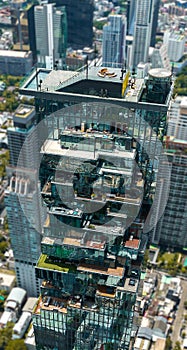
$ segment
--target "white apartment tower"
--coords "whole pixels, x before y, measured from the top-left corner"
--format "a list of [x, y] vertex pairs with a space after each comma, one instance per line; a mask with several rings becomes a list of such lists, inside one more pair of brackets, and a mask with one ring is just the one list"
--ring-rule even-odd
[[154, 4], [153, 0], [137, 0], [136, 7], [135, 29], [134, 30], [133, 52], [133, 58], [132, 62], [133, 64], [133, 68], [137, 67], [138, 63], [142, 62], [145, 63], [148, 61], [148, 52], [150, 44], [151, 38], [152, 23], [153, 15]]
[[176, 32], [170, 31], [169, 30], [165, 32], [164, 35], [163, 43], [166, 45], [169, 59], [170, 59], [170, 61], [176, 62], [180, 60], [184, 53], [185, 41], [186, 39], [184, 35]]
[[38, 64], [45, 67], [50, 69], [54, 67], [57, 60], [58, 62], [58, 66], [62, 69], [65, 56], [66, 52], [67, 30], [67, 24], [65, 8], [61, 7], [57, 9], [54, 4], [45, 4], [41, 5], [35, 6], [34, 11], [35, 24], [36, 40], [37, 58]]
[[175, 100], [173, 101], [172, 101], [169, 112], [168, 125], [168, 129], [167, 134], [170, 136], [175, 138], [175, 139], [187, 141], [187, 97], [185, 96], [177, 96]]
[[126, 17], [121, 15], [110, 15], [108, 20], [108, 24], [104, 26], [103, 31], [103, 43], [102, 47], [103, 61], [103, 66], [112, 67], [121, 67], [125, 60], [125, 48], [126, 26]]

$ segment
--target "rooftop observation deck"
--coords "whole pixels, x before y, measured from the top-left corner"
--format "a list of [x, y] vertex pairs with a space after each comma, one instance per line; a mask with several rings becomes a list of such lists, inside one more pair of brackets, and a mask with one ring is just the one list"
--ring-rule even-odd
[[[22, 83], [22, 89], [33, 90], [41, 89], [41, 91], [57, 91], [75, 83], [86, 79], [103, 82], [103, 80], [117, 83], [121, 85], [121, 69], [117, 68], [112, 68], [112, 75], [108, 69], [108, 74], [101, 74], [101, 69], [98, 67], [90, 67], [87, 75], [87, 71], [84, 67], [78, 71], [67, 71], [57, 70], [37, 69], [31, 72], [30, 76]], [[41, 87], [38, 86], [41, 81]]]
[[22, 84], [19, 92], [24, 95], [28, 95], [62, 102], [67, 100], [79, 103], [86, 100], [88, 102], [100, 102], [104, 100], [107, 103], [114, 103], [129, 108], [133, 108], [162, 111], [166, 111], [168, 107], [170, 92], [166, 94], [164, 103], [155, 103], [154, 100], [149, 103], [144, 102], [140, 99], [145, 89], [145, 80], [141, 79], [137, 79], [133, 83], [128, 71], [122, 74], [121, 69], [117, 68], [88, 67], [88, 71], [85, 66], [79, 72], [71, 71], [51, 70], [43, 69], [35, 69]]

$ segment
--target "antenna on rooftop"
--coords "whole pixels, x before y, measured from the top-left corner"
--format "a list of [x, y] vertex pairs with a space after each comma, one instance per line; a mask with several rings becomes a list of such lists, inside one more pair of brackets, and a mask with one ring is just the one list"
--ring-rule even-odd
[[40, 92], [41, 90], [43, 80], [41, 78], [40, 80], [40, 84], [37, 86], [40, 88]]
[[120, 80], [123, 80], [123, 76], [125, 72], [126, 74], [126, 63], [123, 67], [122, 65], [121, 73]]
[[96, 66], [96, 57], [97, 51], [96, 42], [94, 45], [94, 66]]
[[88, 79], [88, 54], [86, 57], [86, 79]]
[[38, 92], [39, 83], [38, 80], [38, 74], [39, 72], [37, 68], [37, 63], [36, 65], [36, 87]]
[[58, 70], [58, 65], [59, 61], [57, 60], [55, 60], [54, 69], [54, 70]]

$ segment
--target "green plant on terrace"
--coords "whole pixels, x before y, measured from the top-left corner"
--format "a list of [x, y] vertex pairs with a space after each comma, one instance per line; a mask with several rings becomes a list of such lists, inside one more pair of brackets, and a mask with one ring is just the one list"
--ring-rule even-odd
[[68, 273], [68, 272], [72, 273], [76, 272], [76, 267], [73, 265], [68, 265], [63, 262], [59, 260], [59, 261], [55, 259], [56, 260], [54, 260], [46, 255], [44, 254], [42, 254], [38, 262], [38, 267], [41, 268], [45, 268], [53, 270], [57, 270], [59, 271]]

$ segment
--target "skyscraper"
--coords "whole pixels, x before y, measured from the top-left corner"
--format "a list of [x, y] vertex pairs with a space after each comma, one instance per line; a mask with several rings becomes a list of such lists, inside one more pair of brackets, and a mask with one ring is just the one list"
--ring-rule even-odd
[[137, 64], [141, 62], [146, 63], [148, 60], [148, 52], [150, 44], [152, 27], [153, 13], [154, 6], [153, 5], [153, 0], [137, 0], [136, 3], [136, 10], [135, 27], [134, 31], [133, 52], [133, 68], [136, 68]]
[[36, 40], [37, 58], [38, 64], [44, 67], [52, 69], [57, 63], [60, 68], [64, 67], [65, 62], [67, 42], [67, 23], [66, 16], [65, 7], [60, 7], [57, 9], [54, 4], [45, 4], [41, 5], [35, 6], [34, 11], [35, 24]]
[[[42, 83], [41, 91], [34, 85], [36, 77], [31, 76], [22, 88], [21, 93], [35, 96], [37, 113], [42, 117], [53, 114], [47, 122], [52, 129], [41, 149], [42, 159], [40, 167], [41, 195], [48, 208], [48, 217], [44, 226], [41, 247], [42, 253], [38, 261], [36, 269], [37, 277], [42, 279], [41, 295], [34, 311], [33, 320], [36, 338], [37, 349], [61, 349], [65, 350], [102, 349], [107, 345], [116, 349], [129, 349], [132, 320], [141, 268], [141, 262], [148, 237], [143, 233], [144, 227], [149, 231], [150, 224], [145, 222], [145, 218], [156, 193], [161, 197], [162, 192], [154, 188], [159, 176], [157, 172], [161, 153], [161, 143], [157, 136], [161, 138], [166, 131], [166, 120], [171, 91], [171, 73], [163, 70], [150, 71], [148, 81], [136, 80], [136, 88], [129, 73], [116, 68], [108, 69], [92, 67], [80, 73], [60, 71], [47, 71]], [[51, 81], [55, 81], [56, 87], [51, 88]], [[153, 219], [154, 224], [159, 215], [157, 210], [157, 217]], [[153, 201], [153, 214], [156, 208]], [[144, 198], [141, 206], [141, 194]], [[165, 187], [164, 177], [162, 182]]]
[[[39, 188], [33, 188], [32, 182], [35, 181], [37, 174], [35, 165], [38, 152], [38, 147], [37, 136], [35, 132], [34, 121], [36, 116], [34, 107], [25, 105], [20, 105], [16, 111], [13, 118], [15, 126], [8, 129], [8, 141], [10, 152], [10, 164], [7, 168], [7, 174], [9, 178], [9, 185], [5, 193], [5, 199], [11, 244], [14, 253], [16, 276], [18, 286], [26, 289], [29, 296], [38, 296], [40, 288], [40, 281], [35, 276], [35, 266], [41, 251], [40, 248], [43, 214], [42, 214]], [[29, 221], [24, 212], [29, 212]], [[27, 142], [25, 146], [23, 145], [27, 137]], [[30, 173], [32, 181], [28, 179]], [[21, 149], [22, 153], [20, 154]]]
[[151, 59], [152, 68], [164, 68], [170, 70], [171, 70], [171, 66], [169, 58], [168, 59], [167, 49], [165, 45], [163, 45], [159, 48], [154, 48], [150, 59]]
[[[139, 278], [141, 257], [140, 250], [142, 226], [140, 222], [135, 223], [123, 239], [124, 229], [131, 213], [136, 212], [140, 200], [139, 193], [143, 186], [143, 182], [140, 174], [136, 174], [134, 159], [137, 154], [130, 144], [128, 137], [118, 136], [117, 123], [114, 132], [109, 132], [110, 125], [106, 126], [99, 115], [80, 116], [80, 112], [84, 112], [81, 107], [74, 106], [67, 111], [60, 112], [56, 114], [61, 130], [58, 140], [49, 137], [41, 151], [43, 155], [41, 166], [42, 195], [48, 206], [48, 226], [41, 244], [42, 252], [36, 268], [37, 277], [42, 279], [41, 295], [33, 316], [33, 322], [37, 347], [43, 347], [62, 349], [101, 349], [107, 344], [113, 344], [116, 348], [129, 349], [133, 310]], [[107, 127], [109, 137], [103, 140], [104, 131]], [[73, 179], [73, 200], [72, 195], [72, 188], [67, 183]], [[88, 136], [87, 131], [88, 126], [92, 125], [92, 131]], [[97, 107], [92, 106], [90, 112], [97, 111]], [[76, 130], [71, 129], [76, 118]], [[134, 190], [133, 199], [130, 193], [130, 187]], [[123, 138], [123, 146], [117, 145]], [[48, 321], [55, 316], [56, 322]], [[129, 195], [124, 195], [125, 190]]]
[[127, 3], [127, 34], [129, 35], [133, 35], [134, 31], [134, 27], [136, 11], [136, 0], [128, 0]]
[[154, 242], [165, 248], [181, 250], [186, 250], [187, 246], [187, 237], [186, 233], [187, 227], [187, 218], [186, 214], [187, 210], [186, 200], [187, 192], [186, 180], [187, 172], [187, 159], [186, 152], [187, 142], [185, 141], [174, 139], [169, 140], [169, 137], [166, 141], [166, 147], [165, 153], [167, 154], [171, 167], [171, 173], [169, 195], [167, 205], [165, 209], [164, 213], [160, 221], [157, 226], [157, 233], [158, 241]]
[[153, 19], [152, 23], [151, 38], [150, 46], [154, 47], [156, 42], [156, 33], [158, 22], [158, 16], [159, 12], [160, 0], [154, 0], [153, 3], [154, 8], [153, 11]]
[[169, 195], [166, 208], [156, 228], [157, 234], [157, 243], [166, 248], [182, 250], [187, 248], [187, 236], [186, 232], [187, 226], [187, 214], [186, 216], [187, 208], [186, 202], [187, 190], [186, 180], [187, 172], [187, 157], [186, 153], [187, 145], [187, 136], [186, 132], [187, 118], [187, 104], [186, 97], [177, 97], [176, 100], [172, 101], [169, 113], [167, 135], [165, 139], [165, 152], [171, 165], [171, 173]]
[[106, 24], [103, 28], [103, 33], [102, 54], [103, 60], [102, 62], [103, 66], [112, 67], [121, 67], [125, 60], [125, 48], [126, 26], [126, 17], [121, 15], [110, 15], [108, 18], [108, 24]]
[[[82, 49], [86, 46], [88, 47], [92, 47], [93, 41], [93, 20], [94, 4], [94, 0], [77, 0], [79, 1], [71, 0], [56, 0], [55, 2], [57, 7], [60, 6], [65, 6], [66, 11], [67, 15], [68, 35], [67, 42], [68, 40], [68, 45], [74, 49]], [[51, 0], [49, 2], [53, 3], [55, 1]]]
[[13, 38], [14, 50], [28, 51], [32, 51], [34, 63], [36, 60], [36, 40], [35, 36], [34, 15], [34, 4], [29, 4], [28, 3], [26, 7], [24, 1], [16, 2], [17, 1], [11, 3], [11, 23], [13, 27]]

